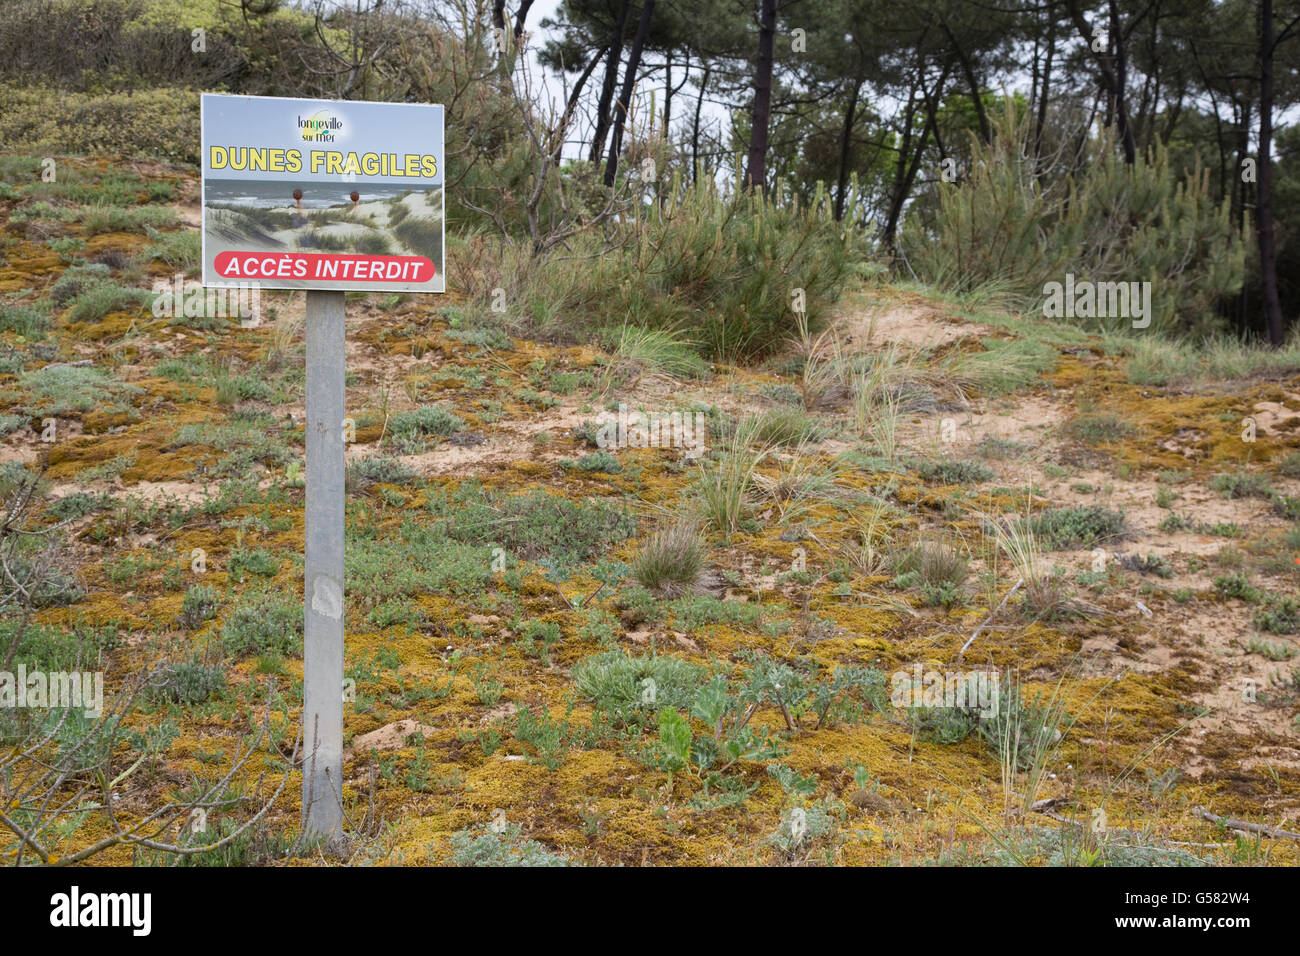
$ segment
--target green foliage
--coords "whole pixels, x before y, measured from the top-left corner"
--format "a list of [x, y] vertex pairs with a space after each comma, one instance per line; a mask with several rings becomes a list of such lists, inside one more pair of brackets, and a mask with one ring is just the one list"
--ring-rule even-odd
[[987, 337], [980, 340], [983, 351], [959, 351], [946, 362], [946, 372], [959, 381], [968, 382], [985, 395], [998, 396], [1032, 385], [1055, 367], [1059, 354], [1057, 350], [1046, 344], [1025, 339], [1002, 339]]
[[780, 764], [769, 764], [766, 768], [766, 772], [781, 785], [784, 792], [789, 796], [809, 796], [815, 792], [817, 785], [817, 780], [816, 776], [801, 777], [795, 770]]
[[184, 704], [203, 703], [226, 688], [226, 674], [220, 667], [207, 665], [195, 660], [190, 660], [160, 667], [152, 677], [150, 683], [151, 693], [158, 698]]
[[43, 154], [84, 154], [151, 155], [197, 163], [200, 139], [198, 91], [162, 86], [153, 89], [124, 92], [89, 93], [70, 91], [45, 84], [19, 86], [11, 83], [0, 85], [0, 99], [7, 105], [0, 117], [0, 140], [9, 148], [19, 148]]
[[66, 269], [50, 288], [49, 293], [55, 308], [64, 308], [80, 296], [97, 286], [111, 282], [109, 269], [104, 265], [96, 263], [76, 266]]
[[1277, 377], [1293, 375], [1300, 371], [1300, 350], [1294, 343], [1275, 349], [1253, 342], [1243, 342], [1226, 334], [1193, 341], [1175, 341], [1153, 337], [1117, 337], [1110, 349], [1128, 356], [1126, 371], [1129, 381], [1138, 385], [1181, 386], [1218, 381], [1229, 381], [1255, 377]]
[[39, 571], [41, 558], [19, 547], [7, 550], [5, 557], [8, 568], [5, 581], [10, 576], [19, 581], [28, 581], [29, 603], [36, 608], [62, 606], [75, 603], [85, 596], [85, 592], [74, 575], [57, 566], [51, 566]]
[[911, 730], [920, 740], [947, 745], [955, 745], [967, 739], [976, 729], [979, 723], [978, 713], [966, 707], [918, 706], [907, 708], [906, 713]]
[[349, 492], [363, 492], [370, 484], [386, 484], [403, 485], [408, 484], [418, 478], [418, 472], [397, 460], [380, 456], [372, 456], [351, 462], [347, 467], [345, 478], [346, 485]]
[[485, 493], [473, 486], [464, 486], [447, 499], [431, 498], [431, 506], [440, 512], [447, 523], [447, 533], [457, 541], [498, 545], [514, 556], [529, 559], [549, 557], [565, 565], [589, 561], [603, 551], [606, 546], [621, 542], [636, 533], [636, 518], [619, 503], [598, 499], [574, 501], [539, 490], [513, 496]]
[[1142, 574], [1153, 574], [1164, 579], [1171, 579], [1174, 575], [1174, 571], [1167, 559], [1162, 556], [1154, 554], [1148, 554], [1144, 556], [1126, 555], [1120, 559], [1121, 566]]
[[[1198, 166], [1180, 174], [1164, 146], [1157, 145], [1130, 168], [1107, 139], [1095, 140], [1073, 175], [1038, 175], [1032, 160], [1031, 117], [1009, 98], [988, 145], [971, 138], [971, 160], [962, 183], [936, 182], [932, 202], [919, 202], [899, 237], [912, 268], [924, 279], [961, 293], [994, 286], [1029, 307], [1041, 308], [1047, 282], [1064, 282], [1067, 272], [1082, 281], [1153, 282], [1151, 330], [1161, 332], [1187, 331], [1201, 336], [1218, 326], [1215, 305], [1242, 288], [1249, 237], [1231, 225], [1229, 199], [1217, 202], [1211, 194], [1208, 171]], [[1127, 327], [1128, 318], [1072, 321]]]
[[231, 477], [247, 475], [254, 464], [259, 463], [268, 468], [279, 468], [291, 459], [287, 444], [291, 441], [282, 421], [278, 422], [263, 413], [250, 411], [234, 414], [229, 422], [221, 423], [206, 421], [184, 425], [179, 428], [173, 442], [174, 448], [188, 445], [209, 446], [225, 454], [216, 463], [213, 469], [217, 474]]
[[[1071, 866], [1158, 867], [1210, 866], [1210, 860], [1196, 856], [1179, 847], [1165, 844], [1146, 832], [1115, 828], [1107, 830], [1107, 839], [1090, 841], [1088, 831], [1082, 827], [1028, 827], [1003, 829], [998, 840], [998, 847], [991, 855], [980, 853], [979, 865], [1024, 867], [1031, 862], [1051, 867]], [[944, 859], [949, 864], [955, 861]]]
[[121, 311], [137, 311], [152, 302], [152, 295], [145, 290], [129, 289], [109, 282], [94, 285], [73, 299], [66, 317], [67, 322], [96, 322], [112, 312]]
[[559, 720], [553, 719], [544, 708], [535, 714], [530, 706], [525, 705], [516, 710], [514, 736], [522, 743], [532, 749], [533, 753], [526, 755], [530, 762], [539, 763], [553, 771], [559, 769], [572, 742], [572, 731], [569, 712]]
[[1120, 441], [1135, 434], [1136, 430], [1132, 425], [1113, 412], [1095, 412], [1079, 415], [1066, 425], [1067, 434], [1090, 445]]
[[103, 370], [95, 367], [56, 365], [21, 375], [18, 384], [30, 397], [22, 408], [31, 416], [40, 417], [89, 412], [95, 409], [121, 409], [121, 397], [142, 392], [141, 388], [114, 380]]
[[693, 631], [711, 624], [720, 624], [735, 628], [755, 628], [762, 614], [760, 607], [747, 602], [721, 600], [708, 594], [695, 594], [678, 599], [669, 606], [677, 626]]
[[1250, 603], [1256, 603], [1264, 598], [1264, 592], [1252, 585], [1244, 574], [1239, 571], [1231, 575], [1216, 576], [1213, 581], [1214, 589], [1221, 595], [1227, 598], [1240, 600]]
[[687, 522], [675, 522], [654, 534], [638, 551], [633, 564], [633, 573], [640, 584], [649, 590], [661, 593], [682, 593], [694, 584], [703, 568], [705, 556], [705, 546], [694, 524]]
[[817, 424], [798, 407], [780, 406], [763, 411], [754, 421], [752, 439], [762, 445], [797, 446], [807, 441], [815, 439], [819, 431]]
[[228, 574], [231, 581], [237, 583], [244, 581], [247, 574], [259, 576], [270, 576], [275, 574], [280, 566], [280, 560], [264, 549], [254, 549], [236, 548], [230, 555], [228, 563]]
[[507, 823], [499, 832], [487, 827], [471, 830], [462, 830], [452, 835], [451, 840], [453, 865], [461, 867], [562, 867], [571, 865], [566, 858], [552, 853], [535, 841], [523, 839], [521, 828]]
[[939, 461], [918, 461], [915, 466], [917, 471], [925, 481], [946, 484], [977, 484], [991, 480], [996, 477], [993, 471], [980, 463], [961, 460], [943, 460]]
[[398, 413], [389, 421], [389, 427], [394, 440], [401, 448], [409, 453], [421, 451], [425, 446], [427, 439], [447, 437], [463, 429], [466, 425], [457, 415], [439, 406], [427, 406], [411, 411]]
[[0, 332], [11, 331], [30, 339], [43, 337], [51, 327], [51, 321], [47, 311], [27, 305], [4, 303], [0, 305]]
[[217, 593], [213, 588], [203, 585], [196, 585], [187, 589], [182, 601], [182, 606], [178, 621], [179, 626], [188, 630], [194, 630], [215, 615], [220, 603]]
[[767, 837], [767, 842], [776, 849], [788, 860], [792, 861], [796, 859], [800, 851], [808, 848], [816, 841], [831, 837], [838, 829], [839, 823], [828, 804], [811, 804], [806, 807], [793, 807], [785, 811], [779, 828]]
[[102, 766], [109, 760], [114, 731], [118, 728], [117, 720], [103, 720], [86, 716], [84, 708], [51, 708], [46, 712], [42, 734], [51, 736], [62, 760], [66, 761], [71, 768], [79, 771]]
[[1285, 644], [1269, 641], [1256, 637], [1248, 641], [1247, 652], [1261, 655], [1273, 661], [1281, 662], [1294, 658], [1300, 651]]
[[1300, 452], [1294, 452], [1287, 455], [1278, 465], [1278, 473], [1285, 477], [1292, 478], [1300, 478]]
[[15, 636], [21, 629], [22, 633], [15, 652], [15, 663], [24, 663], [30, 669], [40, 669], [48, 671], [65, 671], [83, 666], [101, 652], [112, 648], [116, 639], [115, 628], [67, 630], [59, 627], [31, 623], [25, 628], [20, 628], [20, 622], [15, 618], [0, 618], [0, 647], [9, 648]]
[[998, 460], [1023, 457], [1030, 450], [1029, 446], [1022, 443], [996, 436], [985, 436], [975, 447], [975, 451], [983, 457]]
[[221, 640], [227, 651], [234, 656], [270, 653], [287, 654], [301, 653], [304, 609], [301, 602], [292, 602], [282, 595], [275, 593], [245, 594], [222, 627]]
[[1088, 548], [1118, 538], [1124, 531], [1124, 514], [1103, 507], [1091, 506], [1048, 509], [1026, 520], [1026, 524], [1046, 550], [1062, 550]]
[[350, 539], [345, 559], [346, 591], [359, 608], [367, 611], [390, 601], [425, 594], [447, 593], [479, 594], [490, 580], [492, 556], [488, 548], [448, 538], [445, 528], [408, 518], [396, 529], [381, 536], [358, 535]]
[[[932, 589], [954, 591], [965, 581], [968, 575], [968, 563], [957, 549], [947, 542], [935, 540], [921, 540], [899, 551], [892, 559], [891, 563], [897, 585], [904, 588], [918, 585], [927, 586]], [[939, 601], [948, 604], [952, 602]]]
[[447, 337], [483, 351], [503, 350], [511, 347], [511, 338], [499, 329], [489, 326], [472, 328], [449, 328], [446, 332]]
[[1241, 471], [1235, 473], [1222, 473], [1214, 476], [1208, 486], [1226, 498], [1245, 498], [1249, 497], [1270, 498], [1274, 493], [1266, 474]]
[[696, 347], [715, 360], [738, 361], [768, 354], [783, 345], [793, 330], [791, 291], [802, 288], [809, 328], [818, 328], [847, 280], [856, 236], [833, 220], [828, 199], [822, 194], [811, 208], [774, 196], [724, 197], [710, 178], [703, 176], [695, 187], [675, 182], [663, 191], [664, 204], [649, 219], [618, 237], [610, 249], [599, 235], [586, 234], [571, 241], [574, 251], [534, 259], [527, 249], [501, 248], [472, 298], [487, 304], [492, 288], [502, 288], [520, 322], [535, 329], [562, 330], [571, 337], [611, 328], [610, 316], [618, 316], [618, 324], [653, 330], [690, 330]]
[[1158, 525], [1159, 530], [1168, 533], [1176, 533], [1190, 530], [1194, 525], [1193, 521], [1186, 516], [1177, 514], [1176, 512], [1171, 511]]
[[751, 506], [750, 495], [758, 467], [767, 454], [766, 448], [755, 451], [750, 448], [754, 425], [752, 418], [734, 429], [726, 446], [716, 450], [706, 459], [702, 459], [698, 465], [697, 489], [699, 506], [708, 525], [722, 534], [727, 541], [738, 531]]
[[519, 642], [521, 647], [531, 656], [539, 657], [543, 664], [550, 665], [550, 648], [561, 640], [562, 633], [558, 624], [552, 621], [542, 621], [534, 620], [528, 622], [521, 630]]
[[561, 463], [565, 468], [591, 473], [619, 474], [624, 468], [615, 455], [605, 449], [600, 449], [576, 460], [562, 459]]
[[1265, 632], [1281, 634], [1291, 634], [1300, 633], [1300, 599], [1290, 595], [1274, 595], [1268, 596], [1264, 607], [1258, 610], [1254, 619], [1256, 627]]
[[1008, 674], [1000, 681], [997, 713], [977, 722], [975, 731], [1003, 763], [1023, 772], [1044, 766], [1047, 755], [1055, 749], [1072, 722], [1064, 710], [1062, 701], [1056, 698], [1046, 699], [1040, 693], [1027, 701], [1018, 682]]
[[82, 207], [79, 217], [87, 235], [116, 232], [147, 232], [161, 228], [170, 228], [177, 225], [176, 213], [169, 208], [150, 205], [123, 207], [101, 202]]
[[200, 263], [201, 246], [199, 232], [185, 229], [168, 232], [163, 232], [148, 226], [146, 230], [152, 241], [142, 254], [142, 259], [160, 261], [179, 271], [189, 274], [197, 273]]
[[107, 492], [98, 494], [78, 492], [52, 501], [48, 508], [49, 515], [59, 521], [83, 517], [111, 506], [113, 499]]
[[591, 702], [618, 726], [627, 724], [639, 713], [659, 707], [689, 709], [697, 691], [707, 678], [707, 669], [678, 658], [666, 655], [630, 656], [620, 649], [586, 658], [574, 667], [571, 675], [580, 697]]

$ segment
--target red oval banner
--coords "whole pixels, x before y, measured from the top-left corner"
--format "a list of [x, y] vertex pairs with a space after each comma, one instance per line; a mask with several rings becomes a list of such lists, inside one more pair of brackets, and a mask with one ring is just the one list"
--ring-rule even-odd
[[430, 281], [436, 272], [434, 264], [428, 257], [351, 254], [289, 252], [226, 251], [215, 256], [214, 269], [224, 279], [255, 281], [293, 279], [325, 282], [352, 283], [361, 281], [405, 283]]

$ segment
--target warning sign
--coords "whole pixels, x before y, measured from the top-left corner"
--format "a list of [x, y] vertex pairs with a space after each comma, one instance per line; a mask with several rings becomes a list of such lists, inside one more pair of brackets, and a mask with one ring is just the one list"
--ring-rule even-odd
[[203, 283], [214, 287], [236, 283], [270, 289], [316, 289], [340, 291], [444, 292], [444, 110], [436, 105], [314, 100], [206, 94], [202, 95]]

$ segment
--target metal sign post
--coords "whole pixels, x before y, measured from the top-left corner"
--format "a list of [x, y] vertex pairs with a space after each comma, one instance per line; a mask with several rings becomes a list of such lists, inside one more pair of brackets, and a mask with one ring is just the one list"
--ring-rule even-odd
[[336, 845], [343, 835], [342, 779], [344, 683], [345, 383], [345, 292], [434, 293], [445, 292], [444, 108], [440, 105], [205, 94], [200, 96], [202, 143], [202, 283], [259, 289], [306, 290], [306, 503], [302, 747], [302, 833]]
[[303, 722], [303, 831], [336, 841], [342, 834], [342, 743], [343, 729], [345, 457], [344, 452], [345, 387], [345, 293], [329, 291], [308, 291], [306, 301], [306, 492], [304, 693]]

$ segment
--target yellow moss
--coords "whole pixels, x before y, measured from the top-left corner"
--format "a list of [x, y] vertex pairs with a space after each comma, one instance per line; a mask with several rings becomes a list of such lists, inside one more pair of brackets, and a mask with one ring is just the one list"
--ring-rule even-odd
[[128, 424], [135, 420], [131, 412], [125, 410], [115, 411], [95, 410], [84, 414], [82, 418], [82, 424], [85, 434], [96, 435], [106, 432], [115, 427]]
[[82, 253], [87, 259], [107, 251], [113, 250], [129, 255], [134, 255], [139, 252], [150, 243], [149, 237], [138, 233], [122, 232], [98, 234], [86, 240], [86, 245]]
[[110, 312], [97, 322], [90, 323], [80, 322], [66, 322], [65, 327], [69, 334], [77, 339], [87, 341], [101, 341], [107, 339], [119, 339], [132, 332], [139, 333], [160, 325], [145, 308]]

